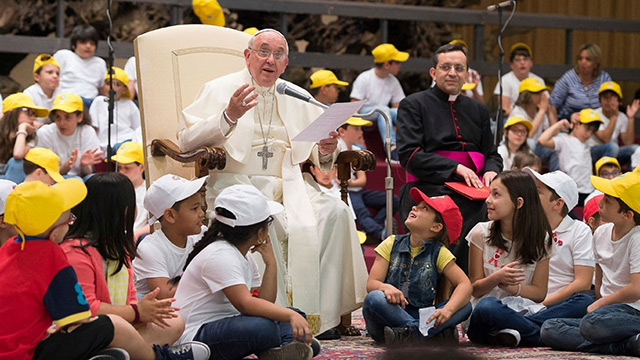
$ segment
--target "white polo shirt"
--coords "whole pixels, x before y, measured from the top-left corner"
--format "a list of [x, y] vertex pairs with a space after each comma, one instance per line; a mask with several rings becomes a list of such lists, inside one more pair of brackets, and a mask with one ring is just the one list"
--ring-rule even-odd
[[575, 266], [582, 266], [595, 267], [592, 242], [592, 235], [589, 226], [580, 221], [574, 220], [566, 215], [557, 228], [553, 230], [554, 240], [553, 249], [549, 264], [549, 279], [547, 296], [552, 295], [562, 289], [575, 280]]

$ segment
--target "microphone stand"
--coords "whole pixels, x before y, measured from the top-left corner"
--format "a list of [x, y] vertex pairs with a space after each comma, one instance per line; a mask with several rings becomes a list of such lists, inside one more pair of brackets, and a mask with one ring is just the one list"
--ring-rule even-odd
[[499, 48], [499, 60], [498, 77], [499, 91], [498, 108], [496, 116], [496, 129], [494, 141], [495, 145], [498, 147], [502, 139], [502, 136], [504, 120], [503, 99], [502, 74], [502, 70], [504, 63], [504, 59], [505, 53], [502, 44], [502, 37], [503, 33], [514, 14], [516, 6], [516, 0], [511, 0], [512, 12], [503, 27], [502, 24], [502, 18], [503, 8], [498, 4], [495, 5], [498, 12], [498, 30], [497, 40]]
[[112, 1], [108, 0], [107, 9], [107, 16], [109, 23], [109, 32], [107, 38], [108, 49], [107, 66], [108, 66], [109, 82], [108, 107], [107, 141], [106, 156], [107, 154], [107, 172], [112, 171], [112, 162], [111, 158], [112, 154], [111, 135], [111, 130], [114, 120], [113, 121], [114, 113], [114, 101], [113, 78], [114, 72], [112, 68], [114, 63], [114, 49], [111, 43], [112, 25], [110, 10]]

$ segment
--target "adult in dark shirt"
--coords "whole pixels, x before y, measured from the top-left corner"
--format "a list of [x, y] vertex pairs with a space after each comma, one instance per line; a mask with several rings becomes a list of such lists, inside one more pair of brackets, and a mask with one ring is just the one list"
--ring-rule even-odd
[[468, 75], [468, 57], [462, 46], [448, 44], [440, 47], [436, 52], [430, 73], [436, 85], [427, 90], [410, 95], [400, 102], [397, 121], [397, 141], [400, 164], [407, 170], [407, 183], [402, 187], [400, 212], [401, 218], [405, 220], [414, 204], [408, 192], [413, 187], [417, 187], [429, 196], [449, 195], [460, 208], [464, 223], [460, 240], [453, 250], [459, 266], [467, 272], [468, 246], [464, 239], [470, 228], [486, 217], [486, 207], [484, 201], [473, 201], [445, 187], [444, 183], [448, 181], [464, 181], [470, 186], [480, 188], [484, 185], [488, 186], [491, 181], [502, 169], [502, 159], [497, 151], [490, 128], [489, 114], [485, 106], [476, 100], [460, 95], [462, 86]]

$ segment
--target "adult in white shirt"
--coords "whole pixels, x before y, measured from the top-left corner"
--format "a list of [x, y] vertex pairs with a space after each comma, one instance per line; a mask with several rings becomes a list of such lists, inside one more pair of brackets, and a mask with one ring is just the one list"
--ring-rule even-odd
[[125, 65], [124, 70], [128, 77], [129, 77], [129, 81], [128, 88], [131, 95], [131, 99], [135, 99], [137, 95], [137, 76], [136, 61], [134, 55], [127, 60]]

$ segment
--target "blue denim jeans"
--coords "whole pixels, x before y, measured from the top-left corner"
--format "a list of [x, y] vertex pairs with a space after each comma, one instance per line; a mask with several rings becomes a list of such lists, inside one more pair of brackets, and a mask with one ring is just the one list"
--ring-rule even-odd
[[[267, 350], [292, 342], [292, 329], [289, 323], [274, 321], [263, 317], [238, 315], [204, 324], [200, 327], [193, 340], [202, 342], [208, 345], [211, 351], [211, 359], [217, 359], [230, 360], [241, 359], [252, 354], [259, 354]], [[306, 315], [297, 309], [291, 308], [304, 316]]]
[[[535, 146], [533, 151], [535, 155], [536, 155], [542, 160], [543, 164], [547, 163], [550, 171], [554, 171], [559, 169], [559, 163], [558, 156], [556, 152], [539, 144]], [[509, 170], [508, 168], [503, 170]]]
[[620, 149], [617, 143], [614, 142], [610, 142], [599, 145], [594, 146], [590, 148], [592, 160], [594, 163], [602, 157], [605, 156], [613, 157], [617, 157]]
[[[363, 308], [363, 316], [365, 320], [367, 331], [376, 342], [384, 342], [384, 326], [395, 327], [409, 326], [415, 339], [420, 339], [424, 337], [419, 330], [419, 309], [408, 304], [403, 310], [401, 306], [388, 303], [383, 292], [379, 290], [374, 290], [367, 295], [364, 301]], [[468, 304], [452, 315], [451, 318], [439, 327], [430, 329], [427, 337], [432, 337], [441, 332], [447, 328], [453, 327], [467, 319], [471, 313], [471, 303], [466, 303]], [[446, 305], [447, 301], [435, 305], [438, 310]]]
[[483, 298], [474, 308], [467, 333], [470, 340], [474, 342], [487, 344], [491, 342], [493, 335], [502, 329], [515, 329], [521, 334], [521, 344], [525, 346], [543, 346], [540, 337], [540, 329], [545, 320], [559, 318], [582, 318], [586, 313], [586, 309], [593, 301], [592, 297], [583, 293], [578, 293], [533, 315], [523, 315], [513, 310], [494, 297]]
[[[360, 109], [360, 113], [367, 113], [371, 111], [375, 108], [377, 108], [384, 112], [387, 116], [390, 122], [390, 137], [391, 145], [396, 145], [396, 135], [393, 127], [396, 123], [397, 113], [397, 108], [389, 108], [388, 106], [372, 105], [365, 105]], [[377, 123], [378, 129], [381, 135], [383, 145], [385, 144], [386, 132], [386, 124], [384, 119], [382, 115], [376, 113], [377, 117]]]
[[[386, 216], [386, 196], [385, 192], [371, 190], [365, 189], [358, 191], [349, 191], [349, 195], [356, 217], [356, 221], [360, 224], [362, 231], [379, 239], [384, 228]], [[394, 195], [392, 204], [393, 208], [393, 213], [397, 212], [399, 204], [399, 198]], [[377, 210], [375, 217], [371, 215], [369, 208]]]
[[620, 147], [619, 148], [618, 156], [617, 157], [621, 165], [627, 164], [628, 162], [630, 166], [631, 157], [636, 150], [640, 145], [636, 144], [630, 144], [632, 145], [627, 145]]
[[581, 319], [551, 319], [544, 322], [541, 331], [541, 339], [544, 344], [560, 350], [588, 352], [619, 355], [629, 354], [626, 343], [640, 333], [640, 312], [627, 304], [613, 304], [598, 309], [588, 314]]
[[5, 165], [4, 174], [1, 178], [15, 182], [17, 184], [23, 183], [26, 177], [24, 172], [23, 165], [23, 159], [16, 159], [11, 157]]

